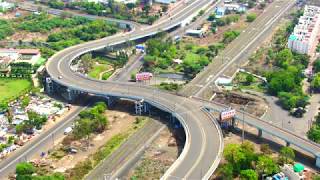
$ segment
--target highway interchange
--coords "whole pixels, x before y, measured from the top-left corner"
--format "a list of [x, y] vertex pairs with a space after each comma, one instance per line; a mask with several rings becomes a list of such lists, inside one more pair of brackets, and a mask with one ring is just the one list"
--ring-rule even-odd
[[[128, 98], [136, 100], [143, 100], [154, 106], [166, 111], [170, 112], [183, 124], [186, 135], [186, 142], [183, 151], [177, 160], [164, 175], [162, 179], [208, 179], [216, 168], [220, 160], [223, 147], [223, 138], [219, 127], [217, 123], [204, 108], [204, 107], [214, 110], [222, 110], [224, 106], [196, 98], [180, 96], [148, 87], [131, 83], [104, 81], [94, 80], [74, 72], [70, 68], [71, 62], [81, 55], [88, 52], [123, 43], [129, 40], [135, 40], [147, 36], [153, 35], [157, 33], [180, 25], [188, 17], [195, 14], [200, 10], [214, 2], [207, 0], [198, 0], [189, 4], [182, 10], [176, 13], [173, 18], [150, 27], [139, 28], [135, 27], [131, 32], [117, 35], [71, 47], [57, 53], [49, 60], [46, 66], [47, 70], [53, 81], [68, 88], [97, 95]], [[225, 68], [216, 68], [221, 67], [235, 66], [239, 60], [241, 63], [245, 58], [250, 47], [244, 48], [238, 56], [239, 48], [247, 44], [258, 43], [259, 36], [263, 34], [258, 28], [267, 29], [265, 26], [272, 25], [272, 17], [279, 18], [282, 14], [276, 12], [284, 11], [292, 5], [293, 1], [283, 0], [281, 6], [275, 4], [274, 11], [263, 17], [257, 21], [258, 25], [252, 25], [252, 33], [245, 33], [249, 36], [233, 42], [234, 49], [225, 53], [233, 60], [226, 62], [221, 61], [223, 64], [214, 68], [209, 66], [191, 83], [198, 84], [202, 84], [197, 92], [202, 92], [201, 88], [206, 88], [213, 82], [215, 78], [225, 73]], [[315, 155], [320, 152], [320, 148], [318, 145], [259, 119], [246, 114], [246, 123], [273, 135], [281, 138]], [[15, 163], [23, 160], [23, 156], [15, 157], [13, 156], [0, 163], [0, 174], [13, 169]], [[213, 74], [216, 75], [211, 80], [203, 79]], [[75, 117], [80, 110], [76, 110], [69, 118]], [[48, 138], [53, 130], [46, 132]], [[187, 91], [191, 95], [198, 95], [191, 91]], [[36, 147], [40, 141], [32, 144]], [[242, 45], [237, 47], [237, 41]], [[28, 144], [31, 149], [32, 145]]]

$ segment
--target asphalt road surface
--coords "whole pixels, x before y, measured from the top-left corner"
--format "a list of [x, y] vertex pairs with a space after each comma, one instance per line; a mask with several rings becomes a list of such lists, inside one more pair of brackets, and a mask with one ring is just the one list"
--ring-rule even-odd
[[159, 91], [155, 89], [128, 83], [120, 83], [100, 81], [88, 78], [74, 72], [70, 68], [70, 64], [75, 58], [84, 53], [110, 45], [114, 45], [118, 43], [125, 42], [128, 37], [131, 39], [137, 39], [160, 31], [174, 26], [184, 21], [185, 18], [193, 14], [212, 3], [212, 1], [194, 1], [188, 5], [185, 9], [172, 16], [172, 19], [160, 24], [139, 30], [138, 28], [132, 32], [125, 35], [118, 35], [83, 44], [66, 49], [54, 55], [47, 63], [47, 71], [55, 82], [73, 89], [100, 95], [108, 95], [136, 99], [143, 99], [147, 102], [155, 106], [170, 112], [174, 112], [175, 116], [181, 121], [184, 126], [186, 133], [186, 144], [183, 151], [178, 159], [163, 177], [173, 179], [176, 177], [180, 178], [195, 179], [208, 178], [216, 167], [222, 151], [222, 139], [219, 129], [206, 114], [202, 112], [200, 103], [196, 104], [187, 98], [178, 96], [165, 92]]
[[139, 159], [140, 155], [143, 155], [143, 152], [160, 133], [164, 129], [165, 125], [160, 122], [153, 119], [150, 119], [144, 127], [134, 134], [122, 145], [106, 159], [93, 170], [84, 178], [87, 180], [101, 180], [119, 177], [121, 180], [124, 175], [129, 172], [131, 168]]

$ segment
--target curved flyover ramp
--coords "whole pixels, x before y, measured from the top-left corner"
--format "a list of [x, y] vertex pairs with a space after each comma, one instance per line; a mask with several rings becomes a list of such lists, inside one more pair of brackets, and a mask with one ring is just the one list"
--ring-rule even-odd
[[171, 112], [183, 125], [186, 135], [186, 142], [183, 150], [180, 156], [164, 175], [162, 179], [208, 179], [216, 168], [219, 162], [223, 147], [223, 141], [220, 129], [216, 122], [212, 120], [208, 114], [203, 110], [202, 103], [192, 99], [179, 96], [148, 87], [136, 85], [132, 83], [121, 83], [106, 81], [100, 81], [88, 78], [72, 71], [70, 67], [73, 60], [85, 53], [111, 46], [120, 44], [129, 40], [134, 40], [155, 34], [162, 31], [178, 26], [188, 18], [210, 4], [212, 0], [198, 0], [188, 2], [188, 6], [182, 11], [174, 15], [166, 21], [143, 29], [135, 29], [129, 33], [117, 35], [71, 47], [59, 52], [50, 59], [46, 65], [47, 70], [49, 74], [54, 82], [72, 89], [99, 95], [129, 98], [139, 100], [143, 99], [146, 102], [165, 111]]

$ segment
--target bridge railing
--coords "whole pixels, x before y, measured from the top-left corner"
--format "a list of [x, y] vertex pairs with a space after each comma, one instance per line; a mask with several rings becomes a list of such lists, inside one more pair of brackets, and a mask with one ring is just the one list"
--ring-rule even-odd
[[[297, 135], [292, 132], [285, 129], [277, 126], [273, 124], [267, 122], [253, 115], [241, 110], [238, 110], [236, 111], [247, 116], [257, 121], [259, 121], [259, 123], [264, 124], [268, 126], [270, 126], [290, 135], [301, 140], [310, 145], [314, 146], [319, 149], [319, 153], [320, 151], [320, 144], [316, 143], [312, 141]], [[207, 103], [216, 105], [222, 107], [226, 108], [229, 107], [223, 104], [206, 100], [201, 98], [195, 97], [193, 97], [193, 98]], [[253, 123], [250, 123], [248, 118], [244, 119], [244, 121], [248, 123], [253, 125]], [[318, 153], [316, 152], [310, 152], [313, 154]], [[295, 144], [294, 141], [293, 144]], [[275, 134], [274, 132], [273, 134]]]

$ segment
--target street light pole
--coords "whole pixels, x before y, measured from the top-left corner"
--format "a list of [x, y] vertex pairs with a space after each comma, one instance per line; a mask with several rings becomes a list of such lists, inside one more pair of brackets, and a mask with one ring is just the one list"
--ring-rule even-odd
[[243, 105], [241, 108], [242, 112], [242, 116], [243, 114], [242, 119], [242, 145], [244, 141], [244, 127], [245, 129], [244, 122], [244, 111], [245, 109]]

